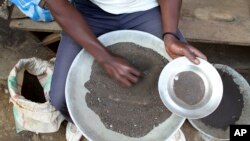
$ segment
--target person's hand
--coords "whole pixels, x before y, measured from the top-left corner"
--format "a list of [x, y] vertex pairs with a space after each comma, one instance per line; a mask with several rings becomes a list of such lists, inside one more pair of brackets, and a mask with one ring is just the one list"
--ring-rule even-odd
[[101, 65], [111, 77], [119, 82], [123, 85], [127, 87], [129, 87], [138, 82], [139, 78], [140, 76], [141, 78], [141, 72], [136, 69], [130, 65], [129, 64], [126, 60], [119, 56], [114, 54], [112, 54], [112, 55], [101, 62], [100, 63]]
[[170, 56], [170, 57], [174, 59], [175, 58], [182, 56], [186, 56], [189, 60], [195, 64], [199, 64], [200, 63], [198, 59], [195, 57], [199, 57], [203, 59], [207, 60], [206, 56], [200, 51], [194, 47], [184, 42], [180, 41], [173, 36], [169, 35], [170, 36], [166, 35], [164, 38], [164, 41], [166, 50]]

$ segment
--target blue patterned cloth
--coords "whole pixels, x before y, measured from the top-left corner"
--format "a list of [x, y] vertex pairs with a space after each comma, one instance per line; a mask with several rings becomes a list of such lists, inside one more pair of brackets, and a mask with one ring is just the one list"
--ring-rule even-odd
[[13, 3], [27, 16], [31, 18], [32, 20], [36, 21], [40, 21], [49, 22], [53, 20], [53, 17], [51, 13], [48, 9], [44, 9], [42, 8], [38, 5], [40, 1], [41, 0], [9, 0]]

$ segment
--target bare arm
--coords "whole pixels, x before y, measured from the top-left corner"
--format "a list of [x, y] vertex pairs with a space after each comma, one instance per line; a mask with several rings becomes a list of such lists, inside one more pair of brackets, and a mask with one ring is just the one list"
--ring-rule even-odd
[[71, 36], [74, 40], [88, 51], [101, 65], [111, 77], [117, 80], [121, 83], [126, 86], [130, 86], [138, 81], [138, 77], [140, 76], [140, 72], [128, 64], [128, 62], [124, 59], [118, 56], [111, 53], [106, 49], [103, 46], [97, 39], [94, 34], [91, 30], [84, 18], [68, 1], [69, 0], [46, 0], [47, 3], [50, 10], [55, 18], [55, 19], [65, 32]]
[[[206, 59], [206, 56], [197, 49], [194, 47], [186, 43], [182, 42], [178, 40], [173, 36], [169, 34], [168, 33], [165, 37], [164, 35], [164, 41], [166, 49], [169, 54], [172, 58], [175, 58], [179, 56], [185, 56], [191, 61], [196, 64], [199, 64], [199, 60], [195, 58], [197, 57], [201, 57], [200, 58]], [[183, 0], [159, 0], [159, 2], [161, 9], [162, 16], [163, 32], [171, 32], [176, 34], [178, 29], [179, 18], [180, 16], [180, 12], [182, 1]]]

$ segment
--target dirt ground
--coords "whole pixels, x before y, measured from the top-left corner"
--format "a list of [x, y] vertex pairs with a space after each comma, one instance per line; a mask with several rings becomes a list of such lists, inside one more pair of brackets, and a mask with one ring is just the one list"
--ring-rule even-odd
[[41, 46], [38, 41], [34, 36], [29, 33], [21, 31], [16, 30], [12, 30], [8, 28], [8, 22], [0, 19], [0, 104], [0, 141], [65, 141], [66, 139], [65, 134], [66, 122], [63, 123], [59, 131], [55, 133], [45, 134], [38, 134], [31, 132], [27, 131], [23, 131], [18, 134], [16, 132], [15, 126], [12, 109], [12, 104], [8, 102], [10, 96], [7, 89], [6, 82], [9, 73], [12, 68], [17, 62], [19, 59], [33, 57], [33, 56], [48, 60], [56, 55], [49, 49]]

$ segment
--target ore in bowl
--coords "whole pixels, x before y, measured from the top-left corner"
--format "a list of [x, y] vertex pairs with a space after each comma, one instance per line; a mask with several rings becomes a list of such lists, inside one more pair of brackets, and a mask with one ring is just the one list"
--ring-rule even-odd
[[165, 66], [160, 75], [158, 85], [159, 92], [162, 100], [166, 107], [172, 112], [180, 116], [192, 119], [196, 119], [204, 117], [212, 113], [218, 106], [221, 101], [223, 88], [222, 81], [220, 76], [216, 70], [211, 64], [204, 60], [199, 58], [201, 64], [196, 65], [191, 62], [185, 57], [181, 57], [172, 61]]

